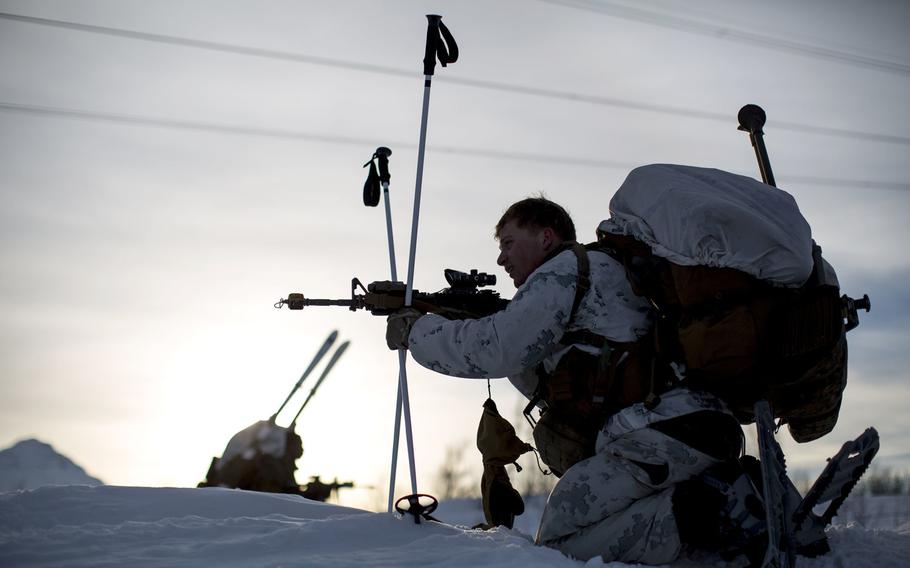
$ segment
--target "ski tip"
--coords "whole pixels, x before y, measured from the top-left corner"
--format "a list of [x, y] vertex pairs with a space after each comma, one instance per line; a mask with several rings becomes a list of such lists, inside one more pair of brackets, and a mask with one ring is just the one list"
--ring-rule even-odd
[[873, 427], [869, 427], [864, 432], [854, 443], [861, 446], [860, 450], [865, 447], [872, 449], [872, 455], [874, 456], [880, 448], [880, 439], [877, 430]]

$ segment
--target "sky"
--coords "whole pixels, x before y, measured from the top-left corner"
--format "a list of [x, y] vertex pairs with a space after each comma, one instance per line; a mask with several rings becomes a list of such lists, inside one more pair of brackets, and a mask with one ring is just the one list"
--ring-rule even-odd
[[[235, 432], [274, 413], [331, 330], [352, 343], [296, 424], [304, 444], [298, 480], [314, 475], [359, 483], [343, 503], [382, 509], [390, 470], [398, 360], [384, 345], [384, 319], [342, 308], [274, 309], [273, 303], [293, 290], [309, 297], [347, 298], [353, 276], [365, 282], [389, 279], [385, 214], [362, 204], [363, 165], [379, 145], [391, 147], [391, 204], [399, 274], [406, 275], [423, 85], [422, 68], [427, 13], [440, 13], [459, 43], [460, 59], [433, 78], [415, 265], [415, 288], [429, 292], [444, 288], [443, 268], [477, 269], [499, 276], [498, 292], [509, 298], [515, 290], [499, 266], [492, 228], [508, 204], [540, 191], [572, 212], [581, 240], [591, 240], [613, 194], [631, 168], [648, 163], [681, 163], [759, 176], [747, 134], [737, 131], [736, 113], [746, 103], [760, 104], [769, 115], [764, 136], [778, 185], [793, 194], [848, 295], [870, 294], [873, 309], [850, 335], [850, 377], [837, 428], [820, 441], [797, 445], [782, 435], [789, 466], [818, 471], [843, 442], [874, 425], [882, 435], [880, 465], [910, 465], [907, 365], [910, 334], [908, 241], [910, 89], [910, 5], [902, 1], [657, 1], [644, 5], [594, 0], [503, 2], [49, 1], [0, 1], [0, 448], [32, 436], [47, 442], [108, 484], [193, 487]], [[487, 383], [443, 377], [408, 363], [418, 489], [430, 491], [446, 449], [468, 446], [464, 460], [480, 474], [480, 455], [472, 449]], [[513, 422], [521, 402], [506, 380], [494, 380], [492, 396]], [[278, 420], [286, 425], [314, 383], [312, 377]], [[401, 446], [398, 485], [408, 485], [405, 446]]]

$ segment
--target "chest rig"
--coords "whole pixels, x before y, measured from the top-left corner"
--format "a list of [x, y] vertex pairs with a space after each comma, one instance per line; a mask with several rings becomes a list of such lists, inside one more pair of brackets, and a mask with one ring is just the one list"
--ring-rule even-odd
[[[608, 416], [636, 402], [655, 403], [664, 383], [656, 380], [652, 341], [650, 336], [631, 342], [614, 341], [588, 330], [566, 331], [559, 344], [569, 347], [552, 372], [548, 373], [541, 362], [536, 369], [538, 384], [523, 413], [534, 429], [534, 438], [541, 457], [554, 473], [559, 475], [576, 462], [593, 455], [597, 433]], [[572, 309], [567, 327], [571, 326], [581, 302], [591, 285], [588, 250], [602, 250], [597, 244], [585, 245], [575, 243], [555, 252], [571, 249], [577, 259], [578, 277]], [[541, 408], [540, 418], [536, 421], [531, 413], [538, 404]], [[579, 344], [594, 347], [599, 352], [579, 348]]]

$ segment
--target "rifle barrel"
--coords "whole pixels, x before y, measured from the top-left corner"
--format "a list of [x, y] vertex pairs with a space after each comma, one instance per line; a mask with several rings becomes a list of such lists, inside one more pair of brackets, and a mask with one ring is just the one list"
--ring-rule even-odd
[[290, 310], [301, 310], [307, 306], [343, 306], [348, 307], [352, 310], [362, 307], [361, 303], [355, 299], [341, 299], [337, 300], [327, 299], [314, 299], [306, 298], [300, 293], [290, 293], [286, 299], [282, 299], [274, 305], [278, 308], [286, 304]]
[[349, 307], [354, 305], [354, 301], [349, 299], [340, 300], [324, 299], [304, 299], [302, 305], [305, 306], [344, 306]]

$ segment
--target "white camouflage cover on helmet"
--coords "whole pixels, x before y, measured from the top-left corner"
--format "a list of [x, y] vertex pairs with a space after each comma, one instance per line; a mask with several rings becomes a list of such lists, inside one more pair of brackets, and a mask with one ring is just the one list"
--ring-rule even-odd
[[777, 286], [798, 287], [808, 279], [813, 268], [811, 230], [792, 196], [784, 191], [750, 178], [715, 169], [667, 164], [652, 164], [633, 169], [610, 202], [611, 217], [600, 224], [597, 231], [632, 236], [649, 245], [655, 254], [683, 266], [701, 265], [734, 268]]

